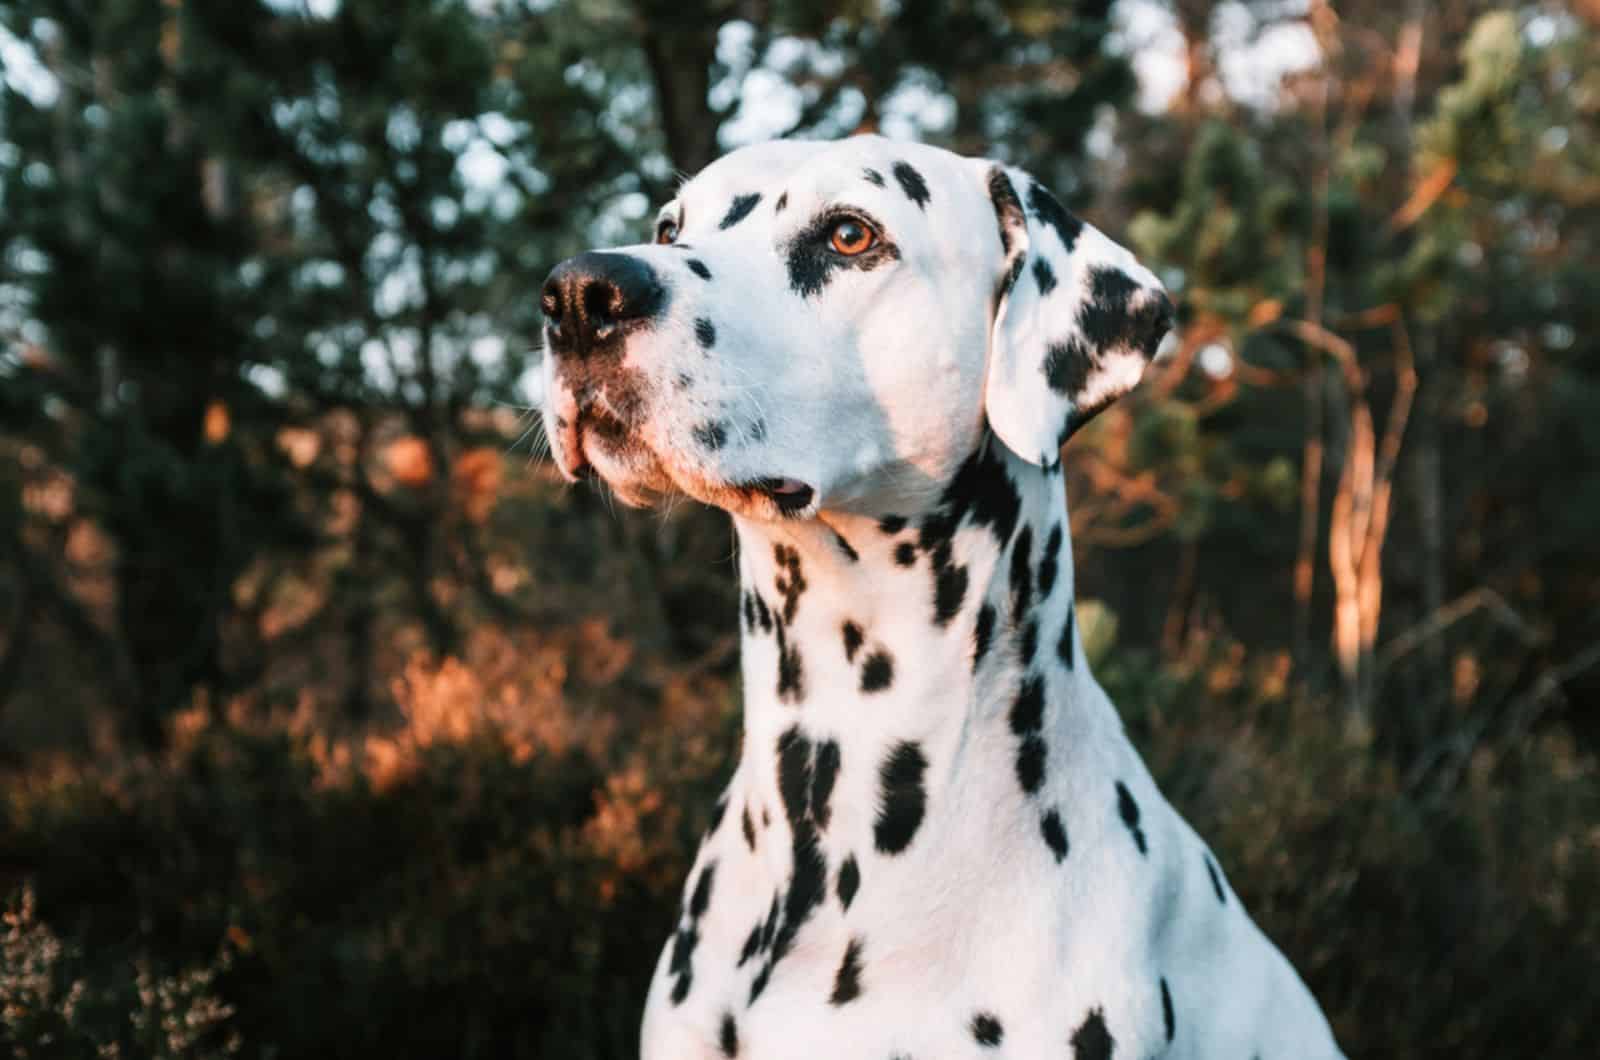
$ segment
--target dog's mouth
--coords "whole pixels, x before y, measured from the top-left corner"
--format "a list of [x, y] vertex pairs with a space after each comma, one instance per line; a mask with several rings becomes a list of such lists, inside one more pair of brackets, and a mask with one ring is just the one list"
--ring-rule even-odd
[[766, 520], [806, 519], [815, 514], [818, 490], [812, 485], [793, 477], [774, 475], [733, 482], [717, 479], [664, 460], [618, 421], [604, 413], [585, 413], [579, 424], [567, 432], [566, 455], [559, 469], [570, 482], [593, 477], [605, 483], [625, 505], [647, 509], [677, 494], [683, 494], [737, 515]]

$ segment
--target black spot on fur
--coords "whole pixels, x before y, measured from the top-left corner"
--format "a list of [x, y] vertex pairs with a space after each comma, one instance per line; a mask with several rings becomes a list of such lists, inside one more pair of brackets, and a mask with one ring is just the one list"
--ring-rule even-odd
[[680, 372], [676, 375], [675, 380], [678, 389], [687, 389], [693, 384], [693, 377], [687, 373]]
[[1030, 526], [1024, 526], [1015, 538], [1010, 567], [1010, 588], [1012, 604], [1012, 623], [1020, 623], [1031, 607], [1033, 591], [1032, 566], [1032, 530]]
[[767, 433], [767, 424], [764, 418], [758, 418], [750, 425], [750, 437], [752, 441], [757, 442], [765, 440]]
[[689, 913], [692, 918], [697, 920], [704, 915], [709, 905], [714, 878], [715, 862], [709, 862], [702, 870], [692, 895], [689, 907]]
[[695, 332], [697, 341], [702, 348], [708, 350], [714, 346], [716, 339], [716, 328], [710, 320], [702, 317], [695, 320]]
[[993, 605], [986, 603], [980, 608], [974, 628], [974, 650], [972, 664], [973, 672], [976, 672], [991, 643], [996, 619], [996, 612]]
[[1038, 256], [1034, 261], [1032, 270], [1041, 295], [1047, 295], [1057, 286], [1057, 279], [1052, 268], [1046, 259]]
[[1166, 979], [1163, 976], [1160, 980], [1160, 989], [1166, 1039], [1169, 1043], [1174, 1040], [1176, 1027], [1175, 1022], [1175, 1014], [1173, 1004]]
[[1220, 871], [1209, 853], [1205, 853], [1203, 856], [1207, 871], [1219, 903], [1226, 905], [1226, 893], [1223, 886]]
[[1051, 343], [1046, 348], [1044, 368], [1047, 383], [1056, 393], [1075, 399], [1082, 393], [1097, 362], [1090, 349], [1075, 335], [1063, 341]]
[[1058, 524], [1053, 527], [1046, 541], [1039, 563], [1037, 586], [1041, 600], [1049, 598], [1057, 577], [1060, 551], [1063, 543], [1063, 527]]
[[836, 974], [835, 985], [829, 1000], [832, 1005], [841, 1006], [859, 997], [862, 991], [860, 981], [862, 940], [858, 936], [849, 942]]
[[748, 591], [741, 594], [742, 614], [747, 632], [753, 634], [755, 630], [756, 620], [753, 594]]
[[1022, 681], [1009, 714], [1009, 722], [1013, 733], [1019, 736], [1037, 732], [1042, 728], [1044, 703], [1044, 682], [1042, 676], [1035, 674], [1030, 674]]
[[1051, 809], [1044, 814], [1041, 820], [1041, 832], [1057, 863], [1063, 862], [1069, 851], [1068, 837], [1057, 809]]
[[1065, 668], [1070, 671], [1074, 669], [1075, 661], [1074, 633], [1075, 619], [1075, 608], [1069, 608], [1066, 621], [1060, 638], [1057, 645], [1057, 652], [1058, 658]]
[[1023, 627], [1019, 642], [1019, 660], [1022, 665], [1026, 666], [1031, 664], [1037, 649], [1039, 629], [1037, 619], [1030, 618]]
[[725, 1013], [721, 1023], [719, 1035], [719, 1043], [723, 1056], [727, 1058], [736, 1058], [739, 1050], [737, 1031], [734, 1016], [730, 1013]]
[[926, 805], [926, 793], [923, 782], [927, 761], [921, 749], [916, 743], [907, 741], [896, 744], [880, 766], [880, 803], [875, 825], [875, 845], [879, 852], [892, 855], [902, 852], [912, 841], [924, 817]]
[[885, 186], [885, 181], [882, 175], [876, 170], [870, 167], [863, 170], [863, 174], [866, 180], [876, 186], [881, 188]]
[[774, 586], [784, 600], [782, 615], [784, 623], [792, 624], [797, 610], [799, 599], [807, 587], [801, 566], [798, 550], [777, 543], [774, 547], [774, 557], [779, 570], [775, 577]]
[[695, 427], [692, 432], [696, 441], [707, 450], [713, 452], [719, 450], [726, 444], [727, 438], [726, 424], [721, 421], [709, 421]]
[[937, 571], [935, 585], [935, 605], [934, 622], [941, 627], [946, 626], [959, 610], [967, 591], [969, 580], [967, 568], [963, 566], [947, 566]]
[[747, 803], [742, 810], [741, 817], [742, 832], [749, 849], [753, 852], [756, 847], [756, 838], [752, 820]]
[[1047, 755], [1047, 747], [1041, 736], [1036, 733], [1030, 733], [1021, 740], [1016, 762], [1016, 769], [1019, 783], [1025, 793], [1031, 795], [1038, 791], [1043, 782]]
[[763, 924], [759, 921], [753, 926], [742, 947], [736, 967], [741, 967], [756, 955], [760, 950]]
[[740, 222], [751, 213], [762, 197], [758, 192], [737, 196], [731, 203], [727, 212], [719, 223], [719, 229], [725, 230]]
[[1141, 855], [1147, 855], [1146, 837], [1140, 825], [1141, 813], [1140, 808], [1123, 782], [1119, 780], [1115, 783], [1119, 815], [1132, 836]]
[[687, 998], [693, 982], [692, 963], [693, 953], [700, 939], [698, 922], [708, 909], [713, 885], [715, 862], [708, 862], [702, 869], [687, 905], [684, 919], [674, 936], [669, 962], [669, 974], [675, 978], [670, 997], [673, 1004], [678, 1005]]
[[859, 888], [860, 880], [860, 872], [858, 864], [853, 854], [846, 857], [839, 870], [836, 888], [841, 905], [844, 910], [848, 909]]
[[1030, 184], [1028, 195], [1028, 206], [1042, 223], [1055, 229], [1067, 253], [1071, 252], [1082, 229], [1082, 222], [1064, 208], [1058, 200], [1042, 185], [1035, 181]]
[[1009, 258], [1013, 250], [1016, 231], [1025, 230], [1026, 220], [1022, 206], [1008, 177], [999, 165], [990, 170], [987, 183], [988, 191], [995, 213], [1003, 252]]
[[859, 554], [855, 549], [839, 532], [835, 530], [832, 535], [843, 554], [852, 562], [859, 562]]
[[970, 1030], [976, 1042], [980, 1045], [988, 1047], [994, 1047], [1000, 1045], [1003, 1039], [1003, 1029], [998, 1019], [990, 1013], [980, 1012], [974, 1015], [970, 1023]]
[[883, 517], [879, 520], [879, 527], [885, 534], [894, 535], [903, 530], [907, 524], [907, 520], [904, 516], [890, 514]]
[[887, 689], [893, 682], [893, 661], [888, 652], [881, 649], [872, 653], [865, 659], [862, 670], [860, 688], [863, 693], [870, 693]]
[[792, 829], [798, 829], [803, 822], [808, 808], [808, 795], [812, 780], [812, 743], [797, 726], [791, 726], [778, 736], [777, 747], [779, 788], [786, 814]]
[[1074, 1060], [1111, 1060], [1115, 1043], [1106, 1026], [1102, 1009], [1096, 1008], [1090, 1011], [1084, 1021], [1073, 1034], [1070, 1041], [1074, 1054]]
[[811, 815], [819, 830], [825, 830], [831, 818], [831, 796], [840, 770], [841, 752], [838, 743], [828, 739], [817, 746], [811, 787], [810, 806]]
[[837, 216], [822, 214], [810, 222], [787, 242], [785, 257], [791, 290], [803, 297], [812, 297], [821, 294], [838, 271], [845, 270], [868, 272], [901, 258], [899, 248], [885, 236], [864, 252], [851, 256], [840, 255], [831, 248], [830, 235], [838, 220]]
[[1172, 307], [1162, 292], [1144, 287], [1120, 268], [1101, 267], [1090, 270], [1088, 296], [1079, 308], [1078, 324], [1087, 342], [1096, 351], [1118, 348], [1136, 349], [1148, 357], [1152, 356], [1172, 322]]
[[927, 204], [930, 200], [929, 190], [925, 181], [919, 172], [911, 165], [903, 161], [897, 161], [892, 168], [892, 173], [907, 196], [921, 209], [925, 210]]
[[687, 260], [686, 264], [689, 269], [703, 280], [710, 280], [712, 276], [710, 271], [706, 265], [698, 259], [691, 258]]
[[908, 567], [914, 565], [916, 558], [916, 546], [910, 542], [901, 542], [896, 547], [894, 554], [894, 560], [897, 565]]
[[853, 662], [855, 656], [863, 642], [863, 633], [859, 625], [847, 620], [843, 625], [842, 629], [844, 648], [847, 661]]
[[787, 191], [781, 193], [775, 203], [774, 212], [775, 214], [784, 210], [788, 202]]

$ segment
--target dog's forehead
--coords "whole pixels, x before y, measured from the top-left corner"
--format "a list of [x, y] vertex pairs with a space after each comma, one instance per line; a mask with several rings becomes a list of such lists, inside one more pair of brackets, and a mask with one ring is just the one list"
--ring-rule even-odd
[[[682, 186], [675, 201], [686, 221], [702, 220], [711, 215], [721, 216], [737, 200], [758, 197], [774, 200], [785, 194], [828, 198], [846, 194], [855, 185], [896, 189], [920, 207], [927, 205], [935, 188], [948, 194], [977, 189], [977, 183], [964, 178], [973, 161], [937, 147], [889, 140], [877, 135], [863, 135], [840, 141], [773, 141], [740, 148], [715, 161]], [[664, 206], [663, 216], [674, 207]]]

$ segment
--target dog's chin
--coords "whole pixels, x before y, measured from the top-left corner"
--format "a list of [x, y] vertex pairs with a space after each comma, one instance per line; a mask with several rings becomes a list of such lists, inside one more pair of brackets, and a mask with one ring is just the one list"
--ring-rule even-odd
[[597, 477], [609, 487], [620, 501], [633, 508], [656, 507], [681, 494], [744, 518], [773, 521], [811, 518], [817, 511], [816, 489], [797, 480], [774, 476], [737, 481], [712, 476], [665, 459], [632, 439], [621, 445], [601, 440], [584, 445], [584, 456]]

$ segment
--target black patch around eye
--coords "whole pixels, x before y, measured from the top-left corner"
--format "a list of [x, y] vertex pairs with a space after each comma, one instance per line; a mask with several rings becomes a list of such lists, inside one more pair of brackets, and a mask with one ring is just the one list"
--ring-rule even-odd
[[721, 421], [709, 421], [695, 427], [692, 432], [696, 441], [707, 450], [714, 452], [721, 449], [727, 441], [727, 432], [725, 423]]
[[1051, 809], [1041, 818], [1041, 832], [1057, 863], [1063, 862], [1069, 851], [1068, 840], [1064, 826], [1057, 810]]
[[1147, 855], [1147, 844], [1145, 834], [1140, 825], [1141, 813], [1140, 808], [1123, 782], [1118, 780], [1115, 785], [1118, 803], [1118, 812], [1124, 824], [1129, 831], [1141, 855]]
[[707, 266], [700, 260], [691, 258], [686, 263], [688, 268], [703, 280], [710, 280], [712, 277], [711, 273]]
[[1074, 1060], [1111, 1060], [1115, 1043], [1107, 1028], [1102, 1009], [1096, 1008], [1090, 1011], [1084, 1021], [1073, 1034], [1070, 1040], [1073, 1050]]
[[760, 201], [761, 196], [758, 192], [737, 196], [731, 203], [727, 212], [719, 223], [719, 229], [724, 230], [728, 229], [740, 222], [751, 213]]
[[788, 199], [786, 191], [780, 194], [775, 203], [774, 214], [780, 212], [786, 207]]
[[842, 908], [847, 911], [853, 900], [859, 888], [860, 880], [860, 872], [858, 864], [853, 854], [845, 858], [839, 870], [836, 889]]
[[907, 567], [914, 565], [916, 558], [916, 546], [910, 542], [901, 542], [896, 547], [894, 554], [894, 560], [897, 565]]
[[863, 631], [859, 625], [847, 620], [842, 627], [843, 642], [847, 661], [853, 662], [855, 656], [863, 642]]
[[866, 180], [876, 186], [881, 188], [885, 186], [885, 181], [881, 173], [872, 168], [868, 167], [863, 170], [863, 174]]
[[861, 675], [860, 690], [864, 693], [870, 693], [887, 689], [893, 682], [893, 659], [886, 651], [878, 650], [868, 656], [864, 662]]
[[839, 270], [873, 271], [886, 263], [901, 260], [901, 255], [897, 246], [882, 235], [882, 227], [866, 218], [863, 222], [880, 233], [878, 241], [868, 249], [860, 253], [848, 256], [837, 253], [831, 247], [829, 235], [841, 218], [835, 214], [821, 214], [790, 239], [786, 249], [786, 262], [791, 289], [803, 297], [813, 297], [821, 293]]
[[980, 1045], [988, 1047], [993, 1047], [1001, 1044], [1003, 1037], [1003, 1029], [998, 1019], [988, 1012], [980, 1012], [974, 1015], [970, 1023], [970, 1030], [976, 1042]]
[[850, 940], [836, 975], [835, 986], [829, 1000], [831, 1005], [841, 1006], [859, 997], [862, 991], [860, 981], [862, 940], [858, 937]]
[[1055, 229], [1065, 251], [1070, 254], [1082, 230], [1082, 222], [1064, 208], [1058, 200], [1042, 185], [1035, 181], [1030, 184], [1028, 195], [1028, 206], [1041, 222]]
[[708, 350], [714, 346], [716, 339], [716, 328], [709, 319], [702, 317], [695, 320], [695, 333], [697, 341], [702, 348]]
[[1034, 259], [1032, 270], [1041, 295], [1047, 295], [1057, 286], [1057, 280], [1054, 271], [1048, 262], [1042, 256]]
[[731, 1013], [725, 1013], [721, 1023], [719, 1035], [719, 1044], [724, 1058], [736, 1058], [739, 1050], [737, 1031], [734, 1018]]
[[972, 671], [976, 672], [990, 645], [997, 615], [995, 608], [986, 602], [979, 610], [974, 629], [974, 650], [972, 664]]
[[906, 741], [896, 745], [885, 758], [880, 768], [880, 802], [874, 830], [876, 848], [882, 854], [900, 854], [910, 844], [922, 822], [926, 808], [926, 793], [923, 782], [927, 761], [918, 743]]
[[892, 168], [892, 173], [907, 196], [921, 209], [925, 209], [930, 197], [928, 186], [920, 173], [911, 165], [903, 161], [897, 161]]
[[1160, 980], [1160, 990], [1166, 1040], [1171, 1043], [1175, 1036], [1176, 1024], [1173, 1004], [1166, 979], [1163, 976]]

